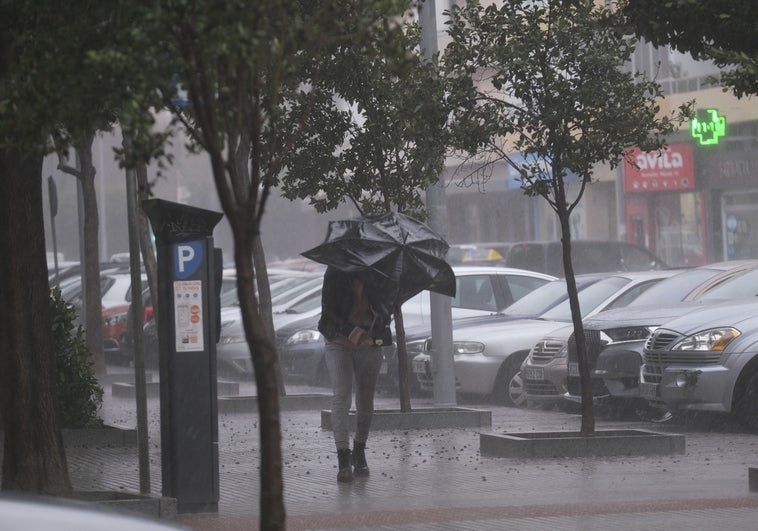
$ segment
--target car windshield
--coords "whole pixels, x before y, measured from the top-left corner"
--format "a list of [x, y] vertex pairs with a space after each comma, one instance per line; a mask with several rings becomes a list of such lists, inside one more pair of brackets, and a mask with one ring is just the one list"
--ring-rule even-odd
[[304, 298], [286, 309], [283, 313], [294, 314], [299, 314], [309, 312], [321, 307], [321, 291], [318, 291]]
[[[580, 311], [583, 316], [595, 309], [604, 301], [619, 291], [622, 287], [631, 282], [631, 279], [619, 276], [605, 278], [582, 289], [578, 287], [579, 291], [578, 295], [580, 307]], [[571, 312], [569, 300], [567, 299], [540, 315], [540, 319], [555, 321], [571, 321]]]
[[292, 298], [308, 291], [323, 281], [322, 277], [290, 277], [277, 282], [271, 286], [271, 298], [272, 306], [277, 306], [285, 303]]
[[700, 298], [700, 300], [729, 300], [752, 297], [758, 296], [758, 267], [728, 280], [705, 292]]
[[[541, 315], [557, 304], [567, 299], [568, 296], [565, 279], [561, 279], [549, 282], [527, 294], [500, 312], [509, 316], [534, 316]], [[597, 280], [595, 279], [577, 279], [577, 288], [583, 287]]]
[[[294, 297], [310, 289], [321, 281], [321, 277], [300, 276], [288, 277], [277, 275], [270, 278], [270, 287], [272, 302], [272, 306], [286, 302], [289, 297]], [[239, 306], [236, 284], [226, 288], [221, 295], [220, 300], [220, 307]]]
[[654, 289], [647, 290], [629, 304], [628, 307], [659, 305], [671, 304], [673, 302], [681, 301], [694, 289], [709, 279], [714, 277], [721, 272], [721, 270], [705, 268], [698, 268], [685, 271], [663, 280], [656, 284]]

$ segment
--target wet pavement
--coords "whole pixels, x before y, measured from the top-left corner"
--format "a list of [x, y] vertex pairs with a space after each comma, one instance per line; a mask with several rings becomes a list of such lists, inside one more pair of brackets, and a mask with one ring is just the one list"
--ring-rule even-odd
[[[569, 430], [578, 430], [581, 417], [563, 412], [512, 408], [468, 402], [464, 406], [491, 410], [492, 428], [374, 431], [366, 447], [371, 476], [348, 484], [337, 484], [336, 454], [330, 432], [320, 429], [320, 410], [281, 412], [283, 470], [288, 529], [459, 530], [521, 530], [758, 529], [758, 494], [749, 491], [748, 468], [758, 465], [758, 435], [746, 433], [737, 426], [719, 419], [673, 421], [666, 424], [598, 418], [597, 428], [641, 428], [686, 435], [685, 454], [648, 457], [523, 459], [480, 457], [479, 434], [483, 431], [494, 433]], [[220, 500], [217, 514], [179, 514], [177, 521], [193, 531], [257, 530], [259, 509], [259, 433], [256, 413], [220, 413], [219, 422]], [[67, 450], [72, 480], [76, 489], [140, 491], [137, 448], [78, 447]], [[158, 399], [148, 400], [151, 492], [161, 494]], [[102, 417], [109, 425], [136, 428], [134, 399], [113, 397], [107, 385]], [[398, 398], [381, 396], [375, 401], [378, 409], [398, 409]], [[288, 393], [328, 392], [324, 389], [288, 386]], [[413, 398], [413, 408], [434, 406], [431, 398]], [[240, 395], [254, 394], [253, 384], [240, 384]]]

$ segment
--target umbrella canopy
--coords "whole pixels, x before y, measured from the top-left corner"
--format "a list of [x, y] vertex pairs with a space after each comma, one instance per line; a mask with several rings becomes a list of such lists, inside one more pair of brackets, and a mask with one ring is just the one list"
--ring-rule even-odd
[[423, 290], [428, 290], [455, 297], [455, 277], [451, 267], [444, 259], [449, 246], [445, 240], [425, 224], [413, 218], [400, 213], [389, 213], [380, 216], [331, 221], [329, 225], [326, 240], [318, 246], [301, 254], [306, 257], [342, 271], [368, 274], [372, 281], [383, 286], [385, 297], [395, 304], [401, 304]]

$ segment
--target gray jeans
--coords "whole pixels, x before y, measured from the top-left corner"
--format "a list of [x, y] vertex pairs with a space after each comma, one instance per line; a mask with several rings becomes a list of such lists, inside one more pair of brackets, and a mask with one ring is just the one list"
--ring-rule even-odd
[[337, 450], [349, 448], [349, 412], [352, 402], [352, 385], [355, 380], [356, 423], [355, 440], [359, 442], [366, 442], [369, 433], [374, 407], [374, 397], [377, 379], [383, 360], [382, 348], [376, 347], [356, 349], [341, 345], [327, 343], [325, 353], [325, 358], [333, 389], [333, 400], [331, 416], [333, 434]]

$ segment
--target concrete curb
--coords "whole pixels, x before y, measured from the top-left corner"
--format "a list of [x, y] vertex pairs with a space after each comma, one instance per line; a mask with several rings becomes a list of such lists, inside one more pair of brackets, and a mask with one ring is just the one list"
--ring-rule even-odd
[[[477, 427], [490, 427], [492, 423], [491, 411], [456, 407], [447, 407], [445, 408], [426, 408], [414, 409], [409, 412], [403, 412], [399, 410], [375, 410], [372, 420], [371, 430], [418, 429], [458, 428]], [[321, 410], [321, 429], [326, 430], [331, 430], [331, 410]], [[350, 411], [350, 430], [355, 430], [355, 412]]]
[[135, 513], [155, 518], [175, 520], [177, 515], [177, 502], [175, 498], [121, 491], [76, 491], [73, 496], [79, 500], [123, 512]]
[[[111, 393], [113, 397], [128, 398], [135, 398], [136, 394], [136, 387], [134, 383], [126, 382], [114, 382], [111, 386]], [[217, 384], [217, 394], [220, 396], [231, 396], [239, 394], [239, 382], [225, 382], [219, 381]], [[158, 398], [160, 395], [160, 382], [146, 382], [146, 395], [150, 398]]]
[[[297, 411], [318, 410], [331, 405], [332, 397], [330, 394], [298, 394], [279, 397], [280, 411]], [[228, 396], [226, 397], [219, 397], [217, 402], [219, 413], [243, 413], [258, 412], [258, 396]]]

